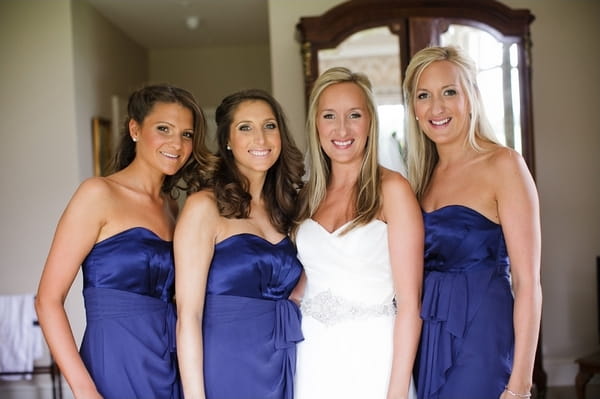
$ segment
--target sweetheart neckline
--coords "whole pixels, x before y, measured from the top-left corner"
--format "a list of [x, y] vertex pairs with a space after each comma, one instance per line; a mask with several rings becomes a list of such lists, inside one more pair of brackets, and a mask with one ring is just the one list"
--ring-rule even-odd
[[[311, 218], [306, 219], [311, 221], [315, 224], [322, 230], [329, 235], [334, 235], [339, 231], [352, 222], [354, 219], [348, 221], [341, 225], [337, 228], [332, 231], [330, 231], [327, 229], [316, 220], [312, 218]], [[379, 222], [385, 224], [383, 225], [387, 225], [387, 223], [379, 219], [375, 218], [366, 224], [361, 226], [366, 226], [374, 222]]]
[[167, 243], [171, 243], [173, 241], [164, 239], [155, 232], [152, 230], [146, 227], [140, 226], [135, 226], [123, 230], [117, 233], [105, 238], [100, 241], [97, 242], [93, 245], [99, 245], [104, 243], [112, 239], [125, 234], [134, 230], [140, 230], [145, 231], [152, 235], [157, 239], [163, 242]]
[[215, 246], [217, 246], [235, 237], [243, 236], [247, 236], [254, 237], [274, 247], [280, 245], [284, 242], [289, 238], [288, 236], [284, 236], [281, 240], [275, 243], [274, 243], [263, 237], [259, 235], [252, 233], [242, 232], [244, 233], [237, 233], [227, 237], [220, 241], [215, 244]]
[[470, 207], [464, 205], [456, 204], [448, 204], [450, 205], [445, 205], [441, 207], [428, 212], [422, 208], [421, 209], [423, 214], [430, 215], [435, 213], [440, 212], [449, 208], [457, 208], [466, 210], [474, 214], [479, 216], [489, 222], [497, 226], [501, 225], [490, 219], [486, 216], [484, 215], [480, 212]]

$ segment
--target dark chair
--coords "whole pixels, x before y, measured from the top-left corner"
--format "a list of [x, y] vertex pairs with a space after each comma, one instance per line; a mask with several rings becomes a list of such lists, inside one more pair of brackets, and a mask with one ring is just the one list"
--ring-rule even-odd
[[579, 369], [578, 373], [576, 377], [576, 391], [578, 399], [585, 399], [586, 387], [587, 384], [595, 374], [600, 374], [600, 351], [595, 353], [579, 358], [574, 361], [579, 364]]

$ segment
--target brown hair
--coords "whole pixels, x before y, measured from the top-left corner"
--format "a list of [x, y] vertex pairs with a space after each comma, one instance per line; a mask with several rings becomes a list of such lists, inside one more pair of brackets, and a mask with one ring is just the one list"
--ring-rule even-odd
[[214, 161], [205, 144], [206, 129], [206, 120], [202, 110], [191, 93], [184, 89], [167, 84], [154, 84], [145, 86], [133, 92], [129, 98], [127, 108], [128, 115], [124, 123], [120, 141], [112, 166], [114, 172], [121, 170], [130, 164], [136, 156], [136, 147], [129, 130], [129, 121], [133, 120], [141, 124], [157, 103], [176, 103], [190, 110], [193, 116], [193, 144], [192, 155], [178, 172], [173, 175], [165, 177], [161, 190], [173, 198], [177, 198], [179, 189], [189, 191], [195, 191], [205, 184], [207, 177], [212, 169]]
[[248, 192], [248, 181], [236, 165], [232, 152], [227, 149], [231, 125], [233, 121], [233, 115], [241, 103], [248, 101], [262, 101], [268, 104], [275, 115], [280, 134], [281, 144], [281, 152], [278, 159], [272, 167], [268, 170], [262, 192], [263, 198], [272, 223], [281, 233], [287, 234], [297, 213], [297, 191], [302, 185], [302, 177], [304, 173], [304, 166], [301, 152], [297, 148], [288, 129], [285, 115], [279, 103], [268, 93], [259, 89], [250, 89], [237, 92], [225, 97], [217, 108], [215, 116], [217, 127], [218, 154], [219, 162], [212, 183], [220, 215], [230, 218], [247, 218], [250, 213], [251, 196]]

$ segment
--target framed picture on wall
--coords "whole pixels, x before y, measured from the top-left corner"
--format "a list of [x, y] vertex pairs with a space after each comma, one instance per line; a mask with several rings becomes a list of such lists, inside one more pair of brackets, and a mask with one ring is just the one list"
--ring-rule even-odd
[[111, 160], [113, 155], [112, 138], [111, 121], [108, 119], [97, 117], [92, 118], [92, 136], [93, 152], [94, 174], [96, 176], [105, 176], [108, 174]]

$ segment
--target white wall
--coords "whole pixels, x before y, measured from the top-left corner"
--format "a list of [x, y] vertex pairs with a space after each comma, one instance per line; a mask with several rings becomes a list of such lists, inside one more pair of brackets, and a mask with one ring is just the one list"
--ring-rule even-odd
[[[596, 123], [600, 102], [600, 25], [597, 20], [600, 10], [600, 2], [593, 0], [503, 0], [503, 3], [513, 8], [529, 8], [536, 17], [531, 27], [533, 44], [532, 55], [534, 120], [537, 180], [541, 200], [543, 251], [542, 281], [544, 290], [543, 349], [550, 385], [574, 385], [575, 358], [598, 348], [595, 259], [600, 253], [600, 163], [597, 158], [600, 147], [600, 125]], [[319, 15], [342, 1], [328, 0], [269, 0], [269, 14], [273, 84], [273, 93], [282, 103], [290, 117], [291, 128], [300, 144], [304, 145], [303, 128], [304, 119], [303, 76], [299, 44], [294, 37], [295, 25], [301, 16]]]

